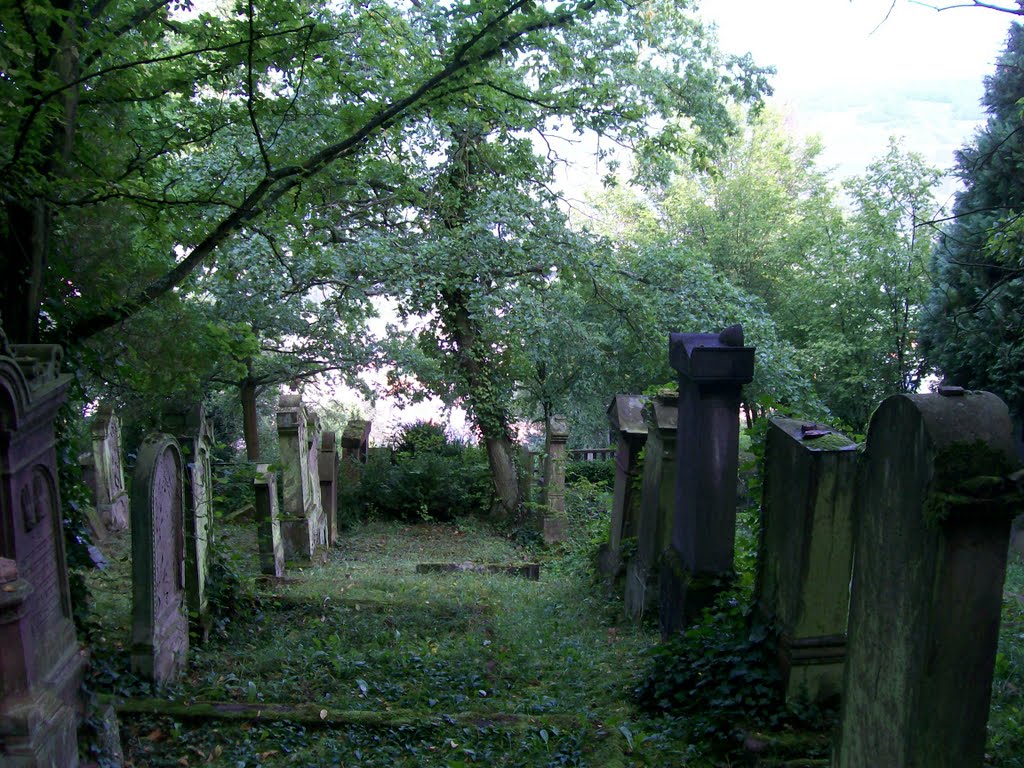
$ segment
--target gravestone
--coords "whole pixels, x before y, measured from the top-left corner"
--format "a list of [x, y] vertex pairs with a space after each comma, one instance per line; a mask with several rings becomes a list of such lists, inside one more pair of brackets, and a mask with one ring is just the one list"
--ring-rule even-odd
[[184, 508], [183, 513], [185, 528], [185, 584], [187, 604], [190, 621], [200, 638], [206, 638], [209, 630], [209, 613], [206, 588], [213, 543], [212, 477], [211, 454], [214, 442], [212, 428], [201, 405], [164, 412], [164, 427], [176, 437], [184, 459]]
[[601, 570], [608, 575], [617, 575], [622, 568], [621, 549], [622, 540], [635, 539], [640, 505], [640, 495], [638, 485], [641, 470], [640, 455], [647, 438], [647, 426], [641, 414], [646, 400], [644, 396], [619, 394], [615, 396], [608, 407], [607, 412], [613, 438], [616, 443], [614, 489], [608, 543], [601, 556]]
[[342, 435], [342, 455], [348, 464], [366, 464], [368, 456], [368, 440], [372, 425], [371, 421], [352, 419], [347, 423]]
[[120, 420], [109, 404], [101, 404], [96, 412], [91, 426], [95, 480], [95, 507], [107, 528], [112, 531], [124, 530], [128, 526], [129, 510], [129, 499], [125, 489], [120, 424]]
[[318, 459], [318, 471], [321, 503], [327, 526], [327, 546], [335, 546], [338, 536], [337, 497], [338, 467], [339, 461], [336, 446], [336, 433], [332, 431], [324, 431], [321, 437], [321, 447]]
[[172, 435], [159, 433], [148, 436], [139, 449], [132, 481], [131, 518], [132, 560], [132, 589], [133, 593], [131, 669], [139, 677], [159, 684], [174, 683], [186, 665], [189, 639], [185, 592], [184, 477], [182, 456], [177, 442]]
[[567, 518], [565, 511], [565, 469], [567, 442], [569, 435], [568, 421], [564, 416], [554, 415], [547, 421], [543, 520], [542, 524], [543, 540], [548, 544], [564, 541], [566, 537]]
[[778, 630], [778, 658], [787, 702], [800, 698], [821, 703], [839, 696], [841, 690], [846, 641], [846, 622], [853, 555], [854, 509], [859, 454], [853, 441], [829, 429], [791, 419], [775, 418], [770, 421], [766, 441], [762, 513], [755, 595], [758, 617]]
[[670, 363], [678, 373], [679, 399], [675, 517], [672, 529], [672, 548], [665, 558], [661, 581], [662, 591], [661, 614], [663, 632], [677, 632], [711, 603], [720, 589], [733, 578], [739, 437], [739, 410], [742, 385], [753, 380], [755, 348], [743, 346], [743, 330], [737, 324], [717, 334], [674, 333], [670, 335]]
[[282, 578], [285, 572], [285, 558], [279, 519], [276, 476], [266, 464], [259, 464], [254, 481], [255, 499], [255, 514], [257, 529], [257, 538], [260, 562], [261, 574]]
[[90, 450], [80, 453], [78, 457], [78, 461], [81, 472], [82, 482], [90, 490], [90, 497], [93, 501], [92, 505], [85, 510], [86, 518], [93, 541], [100, 544], [106, 540], [108, 533], [106, 524], [101, 517], [95, 506], [95, 500], [97, 496], [97, 487], [94, 457], [90, 446]]
[[327, 531], [319, 496], [319, 474], [316, 455], [319, 451], [319, 421], [311, 417], [298, 395], [282, 395], [279, 402], [277, 421], [282, 471], [282, 487], [281, 532], [286, 560], [311, 563], [326, 545]]
[[834, 767], [897, 766], [928, 768], [978, 768], [982, 767], [1000, 617], [1010, 521], [1022, 498], [1009, 476], [1016, 466], [1007, 407], [993, 394], [946, 388], [945, 394], [899, 395], [888, 398], [874, 411], [869, 428], [859, 496], [842, 713], [833, 759]]
[[677, 440], [678, 396], [673, 392], [661, 392], [644, 404], [641, 413], [647, 432], [634, 551], [626, 560], [626, 582], [624, 598], [626, 616], [639, 620], [647, 610], [655, 606], [658, 596], [661, 555], [670, 546], [674, 508]]
[[79, 692], [86, 662], [76, 641], [65, 557], [53, 425], [57, 410], [64, 400], [70, 377], [59, 374], [61, 348], [48, 345], [19, 345], [0, 353], [0, 764], [14, 768], [42, 768], [78, 766], [76, 731], [83, 711]]

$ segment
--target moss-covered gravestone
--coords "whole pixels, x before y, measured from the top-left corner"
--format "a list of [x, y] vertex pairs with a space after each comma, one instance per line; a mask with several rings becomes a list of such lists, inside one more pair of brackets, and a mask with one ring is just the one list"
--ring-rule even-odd
[[739, 440], [739, 410], [742, 385], [753, 379], [755, 348], [744, 346], [742, 329], [737, 324], [717, 334], [672, 333], [669, 340], [670, 363], [679, 375], [679, 422], [675, 514], [672, 530], [672, 546], [663, 568], [661, 617], [663, 631], [672, 632], [683, 628], [709, 604], [722, 586], [734, 577], [733, 567], [736, 517]]
[[904, 768], [978, 768], [982, 766], [1001, 607], [1010, 521], [1022, 499], [1009, 476], [1016, 466], [1007, 408], [995, 395], [954, 390], [948, 395], [899, 395], [886, 399], [871, 416], [859, 496], [841, 721], [833, 762], [835, 768], [899, 767]]
[[678, 398], [674, 392], [657, 394], [642, 407], [642, 418], [647, 430], [647, 434], [640, 492], [639, 509], [634, 536], [624, 540], [633, 546], [623, 546], [623, 556], [626, 562], [626, 581], [624, 593], [625, 614], [632, 619], [640, 619], [645, 611], [654, 606], [658, 596], [659, 561], [662, 554], [670, 545], [675, 493], [677, 414]]
[[326, 522], [319, 497], [319, 474], [317, 456], [319, 452], [319, 422], [306, 410], [299, 395], [282, 395], [279, 402], [277, 421], [282, 471], [282, 489], [281, 532], [286, 560], [309, 563], [322, 552], [327, 540]]
[[568, 420], [563, 416], [555, 415], [548, 418], [546, 434], [546, 451], [544, 485], [544, 505], [542, 526], [543, 540], [547, 544], [565, 541], [567, 522], [565, 507], [565, 464], [567, 456], [567, 443], [569, 435]]
[[183, 462], [177, 441], [169, 434], [154, 434], [146, 438], [139, 450], [132, 481], [131, 522], [132, 550], [132, 586], [133, 592], [131, 670], [140, 677], [161, 684], [174, 682], [186, 665], [189, 644], [188, 621], [185, 608], [185, 578], [184, 493]]
[[255, 500], [255, 514], [257, 529], [257, 539], [260, 562], [260, 570], [262, 574], [280, 578], [284, 576], [285, 570], [284, 549], [280, 529], [276, 477], [267, 464], [257, 465], [254, 482]]
[[53, 424], [71, 377], [59, 375], [61, 349], [46, 345], [14, 346], [13, 357], [0, 353], [0, 765], [21, 768], [77, 767], [78, 761], [76, 732], [81, 715], [80, 689], [85, 663], [75, 636], [63, 543]]
[[336, 442], [336, 433], [332, 431], [323, 431], [321, 438], [321, 446], [318, 461], [318, 470], [321, 504], [327, 527], [327, 546], [333, 546], [337, 543], [338, 531], [337, 507], [338, 457]]
[[96, 412], [91, 426], [92, 440], [95, 504], [96, 510], [107, 528], [112, 531], [124, 530], [128, 525], [130, 502], [125, 489], [120, 424], [119, 418], [108, 404], [101, 404]]
[[602, 553], [600, 563], [602, 571], [609, 575], [617, 575], [623, 566], [621, 554], [622, 541], [635, 538], [640, 506], [639, 477], [641, 468], [640, 455], [647, 438], [647, 426], [642, 416], [642, 410], [647, 399], [643, 396], [619, 394], [614, 397], [607, 410], [611, 433], [617, 445], [615, 456], [615, 474], [611, 517], [607, 547]]
[[790, 419], [772, 418], [767, 433], [760, 544], [755, 594], [760, 619], [774, 625], [778, 632], [778, 656], [787, 700], [802, 698], [818, 702], [836, 698], [841, 691], [850, 580], [853, 554], [854, 496], [856, 491], [859, 454], [853, 441], [828, 429]]
[[199, 638], [206, 638], [209, 630], [209, 613], [206, 587], [213, 546], [212, 476], [211, 455], [214, 441], [212, 429], [201, 404], [189, 408], [170, 410], [164, 413], [164, 427], [177, 438], [183, 455], [184, 467], [184, 511], [186, 559], [185, 574], [186, 599], [190, 621]]

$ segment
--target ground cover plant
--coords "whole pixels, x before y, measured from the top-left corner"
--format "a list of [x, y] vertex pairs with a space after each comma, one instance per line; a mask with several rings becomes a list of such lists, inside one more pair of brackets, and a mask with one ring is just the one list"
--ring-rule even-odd
[[[218, 528], [219, 577], [228, 586], [214, 593], [219, 617], [208, 644], [194, 647], [188, 671], [179, 685], [156, 692], [127, 673], [130, 606], [127, 536], [121, 533], [103, 544], [111, 567], [88, 574], [99, 620], [94, 631], [90, 690], [118, 704], [127, 764], [136, 768], [191, 765], [239, 766], [635, 766], [827, 766], [831, 723], [827, 711], [787, 711], [781, 703], [759, 630], [751, 633], [745, 614], [752, 584], [743, 575], [702, 624], [665, 645], [651, 622], [638, 627], [623, 622], [620, 600], [605, 589], [593, 570], [595, 547], [607, 527], [608, 490], [581, 479], [568, 490], [569, 541], [549, 551], [515, 542], [530, 539], [466, 518], [454, 523], [367, 522], [349, 529], [324, 566], [290, 570], [283, 583], [258, 580], [252, 524], [241, 519]], [[1024, 656], [1024, 563], [1011, 556], [993, 701], [987, 764], [995, 768], [1021, 767]], [[415, 565], [426, 562], [520, 563], [540, 560], [542, 580], [535, 582], [499, 574], [416, 574]], [[739, 566], [745, 574], [756, 538], [753, 517], [743, 514]]]

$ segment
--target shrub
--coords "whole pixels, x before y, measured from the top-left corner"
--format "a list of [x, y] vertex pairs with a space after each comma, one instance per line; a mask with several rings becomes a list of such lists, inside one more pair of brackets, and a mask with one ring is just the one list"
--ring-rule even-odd
[[571, 485], [582, 479], [592, 484], [599, 485], [609, 489], [613, 488], [615, 473], [615, 463], [613, 458], [608, 460], [589, 462], [575, 461], [567, 462], [565, 469], [566, 483]]

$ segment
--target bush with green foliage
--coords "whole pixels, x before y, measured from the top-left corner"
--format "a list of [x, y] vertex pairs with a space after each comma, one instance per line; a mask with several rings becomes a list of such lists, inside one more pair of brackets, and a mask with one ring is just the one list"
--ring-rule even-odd
[[611, 489], [614, 485], [615, 469], [615, 463], [613, 459], [603, 461], [571, 461], [566, 463], [565, 474], [567, 484], [571, 485], [580, 479], [584, 479], [588, 482]]
[[446, 435], [442, 426], [429, 422], [417, 422], [405, 428], [395, 436], [391, 451], [371, 451], [358, 488], [342, 497], [357, 516], [378, 516], [410, 521], [427, 520], [448, 521], [461, 516], [486, 513], [490, 507], [492, 488], [486, 456], [482, 449], [453, 440]]

